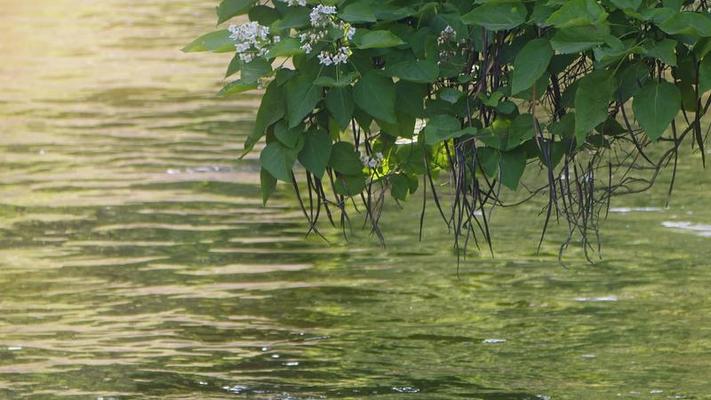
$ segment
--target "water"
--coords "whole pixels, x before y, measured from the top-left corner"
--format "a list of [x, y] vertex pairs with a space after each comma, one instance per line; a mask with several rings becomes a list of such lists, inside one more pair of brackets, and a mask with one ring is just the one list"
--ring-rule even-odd
[[310, 399], [337, 398], [510, 399], [711, 398], [711, 254], [709, 238], [711, 182], [694, 159], [681, 166], [678, 191], [670, 208], [664, 208], [664, 189], [618, 201], [603, 230], [603, 260], [588, 265], [576, 249], [568, 252], [566, 270], [556, 260], [560, 231], [551, 233], [539, 256], [534, 252], [542, 220], [535, 207], [497, 211], [494, 220], [496, 257], [472, 255], [457, 271], [448, 236], [434, 215], [428, 216], [424, 242], [417, 243], [416, 200], [405, 213], [389, 207], [385, 249], [361, 231], [348, 244], [329, 230], [330, 247], [315, 238], [304, 239], [305, 226], [289, 194], [282, 194], [270, 208], [260, 207], [256, 158], [236, 163], [244, 136], [251, 126], [258, 98], [252, 94], [228, 100], [214, 98], [228, 56], [183, 55], [176, 49], [211, 26], [214, 1], [120, 0], [0, 0], [0, 269], [0, 399]]

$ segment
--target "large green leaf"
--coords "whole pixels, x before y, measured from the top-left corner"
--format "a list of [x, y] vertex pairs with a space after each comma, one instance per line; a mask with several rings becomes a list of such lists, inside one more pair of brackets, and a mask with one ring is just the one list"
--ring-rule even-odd
[[462, 22], [469, 25], [476, 25], [481, 26], [490, 31], [496, 31], [512, 29], [524, 23], [527, 17], [527, 8], [519, 1], [498, 1], [496, 2], [488, 2], [476, 8], [462, 17]]
[[536, 39], [527, 43], [520, 51], [515, 58], [511, 94], [516, 94], [531, 87], [546, 71], [553, 55], [553, 51], [548, 40], [544, 39]]
[[593, 25], [598, 25], [602, 23], [606, 20], [608, 13], [594, 0], [569, 0], [564, 2], [561, 8], [556, 11], [546, 20], [546, 24], [555, 26], [557, 28], [566, 28], [578, 26]]
[[681, 12], [675, 14], [669, 18], [658, 24], [659, 28], [666, 33], [672, 35], [686, 35], [700, 37], [711, 37], [711, 17], [705, 14], [692, 12]]
[[256, 83], [263, 77], [270, 75], [272, 72], [272, 67], [270, 62], [262, 58], [256, 58], [248, 63], [241, 63], [240, 70], [240, 80], [245, 83]]
[[218, 53], [230, 52], [235, 50], [235, 43], [230, 37], [230, 31], [223, 29], [202, 35], [183, 48], [182, 51], [187, 53], [194, 52], [206, 52], [206, 51]]
[[633, 110], [638, 121], [650, 139], [655, 140], [662, 136], [664, 132], [681, 109], [681, 94], [679, 88], [668, 82], [664, 81], [660, 82], [654, 81], [647, 84], [635, 95], [633, 103]]
[[397, 119], [395, 113], [395, 103], [396, 97], [395, 86], [390, 78], [383, 75], [375, 71], [369, 71], [359, 80], [354, 89], [354, 99], [356, 104], [361, 109], [373, 117], [391, 123], [396, 123]]
[[292, 182], [292, 169], [297, 157], [296, 153], [291, 149], [289, 149], [278, 142], [273, 142], [266, 145], [260, 155], [260, 162], [263, 168], [267, 171], [274, 177], [279, 180], [287, 182]]
[[345, 7], [342, 12], [339, 13], [340, 18], [348, 22], [355, 23], [365, 23], [376, 22], [377, 18], [375, 14], [374, 7], [368, 2], [362, 1], [352, 3]]
[[245, 149], [244, 154], [248, 153], [263, 136], [268, 128], [286, 115], [286, 109], [284, 87], [278, 85], [274, 80], [267, 88], [262, 98], [261, 104], [257, 113], [254, 129], [245, 142]]
[[386, 48], [399, 46], [405, 44], [401, 39], [390, 31], [384, 30], [369, 31], [365, 29], [359, 29], [357, 32], [353, 40], [358, 49], [365, 49]]
[[449, 115], [436, 115], [429, 120], [424, 130], [425, 136], [425, 144], [432, 145], [446, 139], [452, 134], [461, 130], [461, 122], [456, 118]]
[[707, 56], [701, 61], [699, 68], [699, 84], [698, 86], [700, 95], [701, 94], [711, 90], [711, 56]]
[[322, 179], [329, 162], [331, 155], [332, 143], [327, 133], [319, 130], [317, 130], [306, 134], [303, 148], [298, 157], [300, 163], [318, 179]]
[[403, 80], [421, 83], [431, 83], [436, 81], [439, 76], [439, 68], [436, 62], [432, 60], [407, 60], [391, 65], [386, 65], [386, 73], [392, 76], [397, 77]]
[[355, 149], [353, 144], [346, 142], [339, 142], [333, 145], [329, 162], [329, 166], [335, 171], [344, 175], [357, 176], [362, 174], [363, 165], [362, 164], [358, 153]]
[[610, 37], [609, 32], [609, 27], [606, 23], [601, 25], [591, 25], [577, 26], [568, 28], [558, 29], [549, 42], [557, 54], [569, 54], [578, 53], [592, 48], [596, 46], [604, 44]]
[[611, 0], [612, 3], [616, 6], [621, 9], [633, 10], [637, 10], [640, 6], [642, 4], [642, 0]]
[[257, 89], [257, 83], [247, 83], [240, 81], [242, 80], [238, 80], [229, 83], [225, 85], [218, 95], [223, 96], [228, 96], [233, 95], [247, 91]]
[[366, 178], [363, 174], [355, 176], [341, 175], [337, 176], [334, 184], [335, 192], [340, 195], [349, 196], [354, 196], [360, 194], [366, 187]]
[[276, 189], [277, 183], [277, 179], [272, 176], [268, 171], [261, 167], [260, 174], [260, 186], [263, 204], [265, 207], [269, 199]]
[[258, 0], [223, 0], [217, 8], [216, 10], [218, 18], [218, 25], [234, 17], [239, 15], [246, 14], [250, 9]]
[[302, 54], [301, 44], [299, 40], [294, 38], [283, 38], [277, 43], [273, 45], [269, 51], [267, 58], [286, 57], [290, 57], [298, 54]]
[[515, 150], [501, 153], [500, 166], [500, 180], [503, 185], [512, 190], [517, 190], [521, 178], [526, 168], [526, 152], [519, 148]]
[[305, 117], [311, 113], [322, 98], [323, 90], [321, 87], [314, 85], [314, 78], [308, 74], [299, 74], [294, 78], [289, 80], [286, 85], [286, 97], [288, 121], [289, 127], [294, 127], [298, 125], [303, 121]]
[[582, 145], [589, 132], [608, 118], [608, 106], [612, 100], [616, 88], [614, 79], [605, 71], [595, 71], [583, 77], [579, 82], [575, 97], [575, 134], [578, 140], [578, 145]]
[[344, 87], [334, 87], [328, 90], [325, 101], [326, 107], [342, 129], [346, 129], [350, 123], [353, 116], [354, 109], [353, 92], [352, 88], [349, 85]]

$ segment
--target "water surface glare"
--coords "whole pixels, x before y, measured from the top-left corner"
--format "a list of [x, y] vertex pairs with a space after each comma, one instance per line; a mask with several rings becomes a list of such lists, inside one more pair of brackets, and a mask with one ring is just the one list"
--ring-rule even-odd
[[229, 55], [185, 55], [176, 50], [199, 34], [213, 28], [215, 0], [0, 0], [0, 371], [0, 399], [411, 399], [711, 399], [711, 188], [707, 173], [693, 159], [680, 167], [678, 189], [670, 207], [664, 207], [664, 190], [618, 201], [603, 228], [603, 259], [588, 265], [577, 250], [569, 251], [564, 269], [556, 260], [562, 232], [551, 232], [538, 256], [535, 251], [542, 220], [539, 204], [494, 213], [496, 257], [473, 254], [457, 269], [449, 237], [434, 213], [428, 214], [424, 242], [417, 242], [417, 199], [400, 211], [390, 204], [385, 217], [387, 247], [382, 248], [362, 231], [347, 245], [336, 231], [326, 231], [330, 246], [314, 238], [304, 239], [305, 227], [291, 196], [282, 193], [269, 208], [260, 207], [256, 156], [236, 163], [245, 135], [251, 128], [258, 96], [252, 93], [226, 100], [215, 98]]

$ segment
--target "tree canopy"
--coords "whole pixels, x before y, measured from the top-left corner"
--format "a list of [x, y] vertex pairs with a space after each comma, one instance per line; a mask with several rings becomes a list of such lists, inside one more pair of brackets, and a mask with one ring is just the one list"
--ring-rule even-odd
[[[548, 197], [545, 226], [554, 215], [567, 221], [570, 233], [567, 243], [577, 236], [587, 249], [599, 217], [613, 195], [641, 192], [653, 185], [663, 167], [677, 165], [679, 147], [686, 141], [703, 153], [707, 129], [701, 122], [711, 103], [707, 93], [711, 88], [711, 17], [707, 1], [657, 0], [333, 0], [329, 1], [297, 0], [225, 0], [217, 7], [218, 23], [236, 20], [235, 25], [201, 36], [183, 50], [236, 53], [225, 74], [231, 79], [220, 94], [230, 95], [249, 90], [265, 89], [245, 153], [259, 145], [263, 199], [266, 203], [280, 180], [292, 185], [314, 233], [321, 218], [344, 224], [351, 199], [362, 203], [372, 231], [379, 236], [380, 212], [388, 196], [402, 202], [420, 191], [426, 202], [434, 202], [459, 244], [478, 236], [490, 241], [486, 210], [507, 204], [503, 197], [507, 190]], [[294, 174], [296, 164], [304, 171]]]

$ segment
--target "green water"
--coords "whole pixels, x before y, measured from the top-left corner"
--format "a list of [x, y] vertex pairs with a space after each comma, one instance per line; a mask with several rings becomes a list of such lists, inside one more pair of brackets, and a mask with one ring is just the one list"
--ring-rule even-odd
[[348, 245], [334, 232], [327, 232], [332, 245], [303, 237], [305, 226], [288, 193], [268, 208], [260, 207], [256, 158], [234, 162], [255, 115], [255, 94], [223, 101], [214, 97], [228, 56], [184, 55], [175, 49], [211, 27], [214, 1], [120, 0], [0, 0], [0, 363], [0, 399], [338, 399], [361, 398], [402, 399], [711, 399], [711, 179], [694, 158], [682, 165], [679, 186], [670, 209], [664, 209], [664, 189], [617, 201], [603, 231], [603, 260], [589, 265], [574, 248], [567, 255], [567, 270], [556, 261], [561, 231], [552, 232], [539, 256], [535, 251], [542, 220], [535, 205], [494, 213], [496, 257], [472, 255], [457, 271], [449, 237], [435, 215], [428, 216], [423, 243], [416, 242], [419, 199], [402, 212], [390, 205], [386, 217], [386, 249], [360, 231]]

